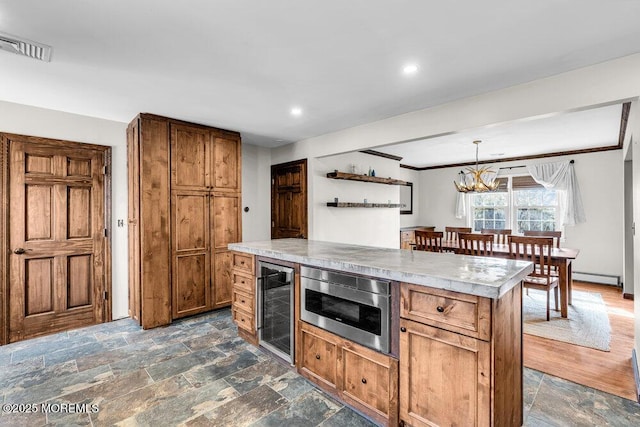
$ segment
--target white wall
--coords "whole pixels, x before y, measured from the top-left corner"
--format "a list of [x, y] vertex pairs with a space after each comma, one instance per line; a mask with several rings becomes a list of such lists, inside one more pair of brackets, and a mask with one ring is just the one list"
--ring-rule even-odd
[[399, 187], [395, 185], [387, 185], [365, 182], [329, 179], [326, 174], [335, 170], [349, 173], [351, 164], [357, 165], [360, 173], [367, 173], [370, 166], [378, 177], [399, 178], [399, 162], [377, 156], [355, 152], [315, 159], [313, 172], [309, 176], [309, 180], [314, 186], [314, 200], [309, 199], [309, 209], [314, 211], [311, 239], [318, 240], [383, 247], [399, 248], [399, 238], [400, 216], [398, 208], [341, 208], [327, 207], [326, 202], [332, 202], [337, 197], [340, 201], [362, 203], [366, 198], [369, 203], [399, 203]]
[[400, 226], [405, 227], [421, 225], [428, 226], [432, 224], [424, 224], [420, 223], [420, 188], [421, 190], [420, 181], [420, 175], [419, 171], [412, 170], [400, 167], [397, 173], [397, 178], [406, 181], [413, 183], [413, 205], [412, 214], [406, 214], [400, 215]]
[[[242, 241], [270, 240], [271, 204], [270, 190], [271, 191], [270, 181], [271, 149], [246, 144], [242, 144]], [[249, 208], [249, 212], [245, 212], [243, 208]]]
[[[632, 160], [633, 200], [633, 220], [636, 225], [640, 227], [640, 161], [638, 153], [640, 153], [640, 102], [636, 101], [632, 103], [625, 142], [625, 153], [630, 155], [624, 158]], [[634, 268], [633, 275], [634, 287], [635, 343], [634, 347], [639, 362], [637, 367], [640, 371], [640, 264], [640, 233], [637, 229], [633, 237], [633, 244]]]
[[631, 158], [632, 152], [630, 149], [625, 156], [624, 169], [624, 212], [623, 237], [624, 241], [623, 250], [623, 263], [624, 267], [623, 274], [623, 291], [625, 294], [634, 295], [633, 279], [634, 271], [634, 264], [633, 259], [634, 255], [633, 238], [634, 231], [633, 226], [633, 166]]
[[[128, 273], [127, 214], [126, 123], [112, 121], [0, 101], [0, 132], [19, 134], [111, 146], [112, 150], [112, 311], [114, 319], [128, 317]], [[117, 227], [118, 218], [124, 221], [124, 227]]]
[[[495, 171], [500, 167], [516, 166], [551, 162], [573, 159], [577, 178], [581, 191], [587, 221], [582, 224], [565, 227], [563, 246], [580, 249], [580, 253], [573, 265], [574, 271], [621, 276], [623, 272], [623, 187], [622, 150], [602, 152], [524, 161], [498, 163], [491, 165]], [[420, 199], [422, 204], [420, 222], [436, 226], [438, 230], [443, 230], [445, 226], [467, 226], [467, 219], [456, 219], [454, 215], [455, 202], [457, 193], [453, 185], [460, 167], [422, 171]], [[527, 173], [525, 168], [502, 171], [501, 175]]]

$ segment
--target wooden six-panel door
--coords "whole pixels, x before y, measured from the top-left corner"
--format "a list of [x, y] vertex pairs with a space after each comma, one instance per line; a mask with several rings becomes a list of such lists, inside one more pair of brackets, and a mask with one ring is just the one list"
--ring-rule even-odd
[[105, 268], [107, 240], [105, 236], [104, 149], [93, 149], [86, 145], [26, 137], [9, 139], [9, 251], [9, 342], [101, 322], [108, 320], [105, 299]]
[[272, 182], [271, 189], [271, 217], [272, 221], [271, 234], [271, 239], [290, 238], [307, 238], [307, 161], [305, 159], [297, 161], [271, 166], [271, 178]]

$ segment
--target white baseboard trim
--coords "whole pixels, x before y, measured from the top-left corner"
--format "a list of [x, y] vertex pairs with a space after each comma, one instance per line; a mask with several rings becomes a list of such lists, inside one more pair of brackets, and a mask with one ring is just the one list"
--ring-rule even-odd
[[604, 284], [621, 287], [620, 276], [610, 275], [604, 274], [592, 273], [580, 272], [574, 271], [572, 276], [573, 280]]

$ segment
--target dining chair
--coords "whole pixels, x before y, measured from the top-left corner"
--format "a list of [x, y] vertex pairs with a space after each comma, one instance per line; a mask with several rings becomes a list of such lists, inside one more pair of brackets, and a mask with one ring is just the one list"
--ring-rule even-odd
[[[524, 230], [524, 236], [531, 237], [553, 237], [553, 246], [560, 249], [560, 242], [562, 231], [553, 231], [549, 230], [545, 231], [538, 231]], [[553, 274], [558, 274], [558, 268], [557, 266], [552, 269]]]
[[550, 292], [553, 288], [554, 294], [555, 310], [558, 310], [558, 294], [559, 276], [552, 274], [551, 258], [550, 254], [554, 244], [552, 237], [540, 237], [520, 236], [508, 235], [510, 257], [516, 259], [529, 261], [534, 263], [534, 268], [533, 272], [523, 279], [523, 287], [546, 291], [546, 320], [549, 321], [550, 317]]
[[512, 229], [481, 229], [481, 234], [494, 234], [494, 244], [507, 244], [508, 242], [507, 236], [512, 234]]
[[415, 249], [418, 250], [434, 252], [441, 252], [444, 250], [442, 248], [443, 232], [430, 231], [422, 230], [415, 230]]
[[469, 227], [445, 227], [444, 239], [447, 241], [458, 241], [458, 234], [461, 233], [471, 233], [472, 229]]
[[481, 256], [492, 256], [493, 254], [494, 235], [488, 234], [459, 233], [459, 253], [463, 254]]
[[444, 234], [444, 241], [446, 241], [446, 245], [444, 245], [448, 248], [443, 250], [446, 252], [456, 252], [456, 248], [459, 242], [458, 235], [460, 233], [469, 233], [473, 230], [469, 227], [450, 227], [446, 226]]
[[553, 244], [556, 248], [560, 248], [560, 241], [562, 233], [561, 231], [536, 231], [524, 230], [523, 235], [529, 237], [553, 237]]

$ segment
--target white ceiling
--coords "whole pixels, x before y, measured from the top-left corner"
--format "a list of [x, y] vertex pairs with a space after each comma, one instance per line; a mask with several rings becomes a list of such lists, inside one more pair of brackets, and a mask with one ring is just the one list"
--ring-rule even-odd
[[[611, 0], [607, 1], [563, 0], [525, 2], [509, 0], [395, 0], [243, 0], [120, 0], [98, 1], [56, 0], [0, 0], [0, 31], [53, 46], [52, 62], [46, 63], [0, 51], [0, 99], [25, 104], [125, 122], [129, 122], [138, 112], [148, 112], [240, 131], [245, 142], [271, 147], [544, 77], [640, 51], [640, 1]], [[416, 63], [420, 71], [409, 78], [401, 73], [404, 64]], [[288, 113], [295, 105], [303, 109], [303, 115], [295, 118]]]
[[375, 148], [375, 151], [402, 157], [401, 164], [420, 168], [474, 162], [476, 148], [472, 141], [480, 139], [478, 161], [491, 161], [560, 152], [617, 146], [619, 136], [622, 113], [622, 103], [603, 107], [544, 117], [539, 117], [487, 127], [456, 132], [452, 134]]

